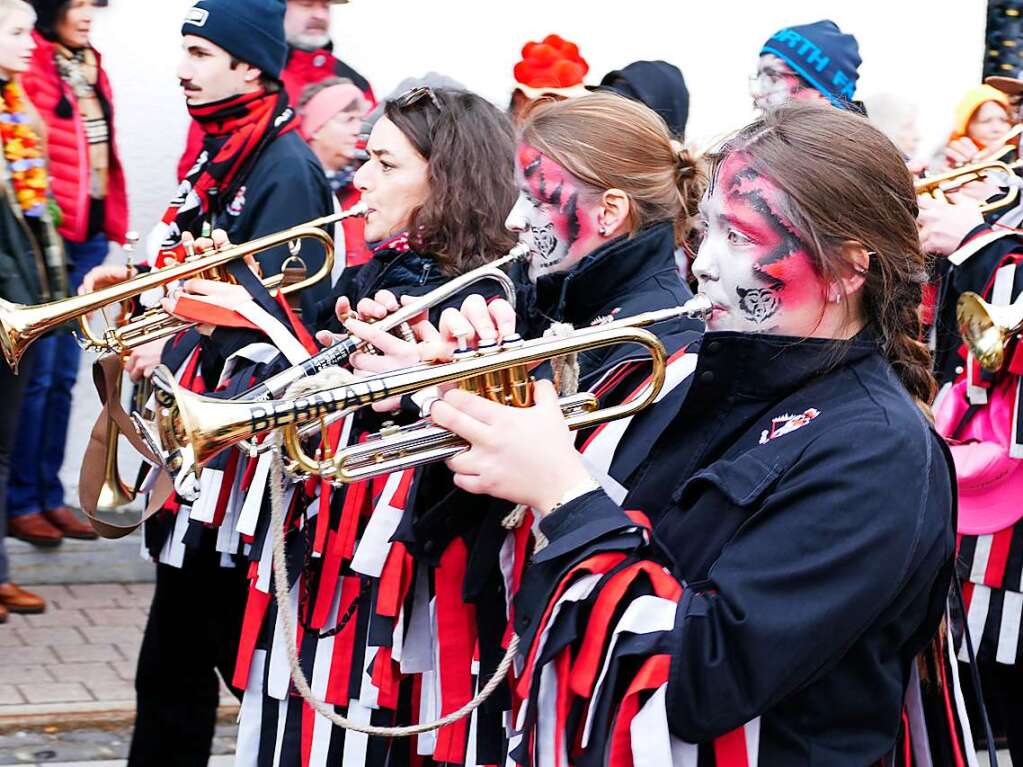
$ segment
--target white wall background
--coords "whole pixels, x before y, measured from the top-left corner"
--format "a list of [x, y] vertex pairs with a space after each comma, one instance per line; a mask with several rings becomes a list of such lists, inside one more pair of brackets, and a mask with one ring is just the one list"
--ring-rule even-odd
[[[751, 118], [747, 82], [761, 43], [778, 28], [829, 17], [858, 37], [864, 62], [857, 94], [861, 96], [884, 90], [903, 95], [920, 106], [921, 126], [928, 143], [938, 142], [947, 131], [958, 95], [978, 81], [981, 71], [986, 4], [983, 0], [700, 0], [518, 0], [514, 2], [447, 0], [354, 0], [334, 9], [334, 34], [340, 56], [369, 78], [381, 97], [407, 76], [434, 70], [451, 76], [500, 105], [506, 101], [522, 44], [555, 32], [576, 42], [590, 65], [589, 81], [597, 82], [604, 73], [636, 59], [664, 59], [682, 68], [691, 92], [690, 138], [699, 144]], [[186, 117], [174, 75], [181, 19], [192, 0], [110, 0], [110, 6], [99, 12], [94, 38], [104, 57], [115, 88], [119, 139], [129, 177], [134, 227], [144, 231], [159, 217], [173, 187], [173, 169], [183, 141]]]

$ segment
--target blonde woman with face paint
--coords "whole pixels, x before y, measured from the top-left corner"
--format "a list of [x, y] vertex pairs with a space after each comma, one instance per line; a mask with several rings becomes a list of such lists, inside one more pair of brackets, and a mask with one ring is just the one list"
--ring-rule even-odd
[[[549, 384], [538, 382], [534, 408], [513, 410], [455, 390], [432, 407], [433, 422], [466, 438], [472, 448], [448, 461], [456, 486], [528, 506], [538, 515], [547, 544], [532, 557], [515, 600], [515, 626], [523, 644], [514, 752], [516, 764], [538, 764], [583, 753], [599, 761], [629, 753], [635, 762], [728, 765], [890, 765], [903, 724], [903, 695], [913, 677], [913, 660], [935, 633], [945, 603], [954, 551], [953, 484], [947, 450], [923, 411], [935, 391], [916, 313], [926, 272], [916, 232], [913, 182], [895, 147], [861, 117], [828, 107], [790, 103], [742, 130], [715, 156], [710, 187], [699, 206], [702, 241], [694, 266], [700, 292], [714, 304], [703, 340], [676, 363], [689, 366], [681, 400], [664, 401], [628, 426], [630, 431], [658, 424], [652, 447], [615, 453], [601, 485], [576, 450]], [[478, 328], [485, 323], [464, 310], [460, 321]]]

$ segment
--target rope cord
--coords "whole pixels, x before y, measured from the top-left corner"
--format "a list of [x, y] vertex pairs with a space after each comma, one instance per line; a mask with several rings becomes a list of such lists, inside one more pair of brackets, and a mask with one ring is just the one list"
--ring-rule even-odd
[[[397, 738], [429, 732], [454, 723], [469, 715], [491, 696], [506, 676], [518, 649], [519, 637], [513, 634], [506, 652], [491, 678], [475, 697], [457, 710], [435, 721], [406, 726], [387, 727], [371, 725], [351, 720], [337, 713], [333, 706], [315, 697], [299, 661], [288, 586], [289, 578], [285, 556], [285, 529], [284, 470], [281, 449], [280, 434], [277, 430], [272, 437], [276, 443], [271, 465], [270, 491], [271, 497], [272, 558], [275, 597], [278, 607], [292, 679], [297, 691], [313, 710], [339, 727], [369, 735]], [[341, 378], [328, 370], [293, 384], [285, 394], [285, 398], [293, 398], [307, 392], [324, 388], [324, 382]]]

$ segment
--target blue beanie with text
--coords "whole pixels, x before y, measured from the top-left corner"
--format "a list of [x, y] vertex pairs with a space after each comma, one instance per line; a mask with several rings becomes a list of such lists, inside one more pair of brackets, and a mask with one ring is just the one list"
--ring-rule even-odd
[[279, 80], [287, 58], [287, 44], [284, 30], [285, 0], [199, 0], [188, 12], [181, 31], [182, 35], [194, 35], [206, 39], [225, 50], [234, 57], [262, 71], [265, 75]]
[[861, 59], [856, 38], [849, 34], [843, 33], [834, 21], [822, 20], [811, 24], [784, 28], [773, 35], [762, 47], [760, 55], [769, 53], [779, 57], [805, 82], [825, 96], [836, 106], [844, 108], [852, 107]]

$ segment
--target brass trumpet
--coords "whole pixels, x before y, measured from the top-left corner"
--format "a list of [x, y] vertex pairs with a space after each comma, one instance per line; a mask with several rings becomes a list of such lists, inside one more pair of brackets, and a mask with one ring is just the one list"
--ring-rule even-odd
[[965, 292], [960, 297], [957, 304], [957, 320], [962, 337], [981, 366], [985, 369], [992, 372], [999, 370], [1004, 362], [1005, 350], [1012, 336], [1023, 328], [1023, 296], [1010, 305], [994, 305], [987, 302], [979, 295], [973, 292]]
[[[178, 320], [157, 307], [118, 327], [96, 334], [86, 322], [87, 315], [106, 306], [127, 301], [144, 293], [172, 282], [210, 273], [222, 280], [228, 275], [224, 268], [232, 261], [286, 244], [309, 238], [319, 241], [325, 249], [324, 265], [307, 279], [279, 289], [289, 293], [308, 287], [329, 274], [332, 267], [334, 246], [333, 237], [321, 228], [348, 217], [365, 214], [365, 206], [360, 203], [344, 211], [242, 244], [188, 259], [184, 262], [153, 270], [91, 293], [33, 306], [20, 305], [0, 299], [0, 346], [9, 364], [16, 370], [18, 362], [31, 343], [41, 335], [73, 319], [79, 319], [86, 348], [123, 355], [136, 346], [171, 335], [194, 324]], [[283, 278], [278, 274], [263, 282], [270, 289], [276, 289]]]
[[[990, 159], [951, 170], [945, 173], [929, 176], [914, 181], [916, 196], [928, 196], [944, 200], [947, 194], [955, 192], [967, 184], [985, 179], [992, 173], [1004, 173], [1011, 179], [1015, 174], [1015, 169], [1020, 167], [1021, 161], [1008, 164], [1002, 161]], [[1011, 182], [1005, 193], [999, 197], [980, 206], [981, 212], [985, 214], [1008, 206], [1015, 202], [1019, 194], [1019, 187]]]
[[[419, 366], [358, 379], [339, 387], [288, 400], [242, 402], [206, 397], [183, 390], [164, 367], [153, 374], [159, 409], [155, 420], [156, 436], [170, 459], [172, 472], [190, 464], [197, 469], [220, 451], [267, 431], [283, 428], [283, 448], [291, 459], [289, 469], [293, 474], [338, 477], [338, 468], [330, 457], [324, 460], [305, 455], [298, 426], [332, 415], [345, 414], [382, 400], [455, 381], [494, 400], [514, 406], [528, 406], [531, 402], [530, 366], [565, 354], [623, 343], [636, 343], [649, 349], [653, 370], [651, 384], [641, 396], [622, 404], [593, 411], [586, 410], [586, 401], [571, 410], [570, 427], [578, 429], [634, 414], [653, 402], [664, 384], [665, 350], [658, 338], [643, 327], [682, 316], [705, 316], [711, 307], [705, 296], [698, 296], [682, 306], [649, 312], [603, 325], [580, 329], [565, 337], [548, 337], [527, 341], [515, 338], [500, 346], [458, 353], [452, 363]], [[415, 466], [423, 462], [414, 454], [405, 457]], [[446, 443], [442, 447], [451, 448], [456, 446]]]
[[[516, 290], [514, 282], [502, 268], [526, 257], [530, 251], [528, 245], [519, 242], [508, 254], [452, 279], [375, 323], [377, 327], [389, 331], [399, 331], [406, 336], [412, 336], [408, 324], [414, 317], [443, 303], [467, 288], [486, 280], [494, 280], [500, 285], [506, 299], [514, 308], [516, 301]], [[234, 398], [230, 402], [259, 402], [280, 398], [293, 383], [327, 369], [344, 365], [353, 353], [366, 348], [367, 344], [360, 339], [348, 336], [300, 363], [282, 371]], [[164, 394], [159, 426], [154, 426], [133, 414], [136, 429], [155, 455], [161, 456], [168, 472], [175, 474], [195, 468], [185, 457], [198, 459], [200, 465], [211, 457], [202, 452], [183, 456], [182, 452], [188, 447], [188, 430], [175, 423], [178, 413], [174, 397]], [[234, 442], [252, 457], [272, 449], [272, 443], [254, 444], [249, 437]], [[305, 428], [303, 435], [319, 431], [320, 423], [314, 423]], [[324, 423], [334, 420], [331, 416]]]

